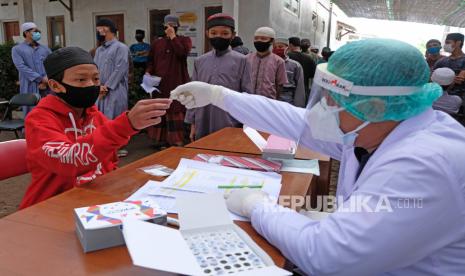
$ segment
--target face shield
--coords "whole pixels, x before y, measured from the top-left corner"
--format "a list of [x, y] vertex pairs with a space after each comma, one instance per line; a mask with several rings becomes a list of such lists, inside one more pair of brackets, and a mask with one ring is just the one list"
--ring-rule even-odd
[[[304, 122], [300, 141], [309, 135], [316, 139], [324, 141], [347, 145], [353, 145], [359, 131], [371, 123], [391, 120], [396, 121], [401, 121], [420, 113], [432, 105], [432, 102], [440, 96], [440, 87], [434, 84], [426, 84], [422, 86], [359, 86], [348, 80], [339, 77], [327, 70], [327, 63], [318, 65], [314, 78], [309, 100], [305, 113]], [[340, 125], [340, 114], [343, 110], [362, 122], [347, 133], [342, 131]]]

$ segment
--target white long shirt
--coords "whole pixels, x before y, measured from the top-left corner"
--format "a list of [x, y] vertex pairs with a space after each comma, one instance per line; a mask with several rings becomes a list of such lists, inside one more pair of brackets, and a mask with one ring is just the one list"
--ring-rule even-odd
[[[356, 174], [359, 164], [352, 147], [344, 146], [313, 139], [304, 121], [305, 109], [255, 95], [234, 93], [225, 97], [226, 111], [241, 122], [254, 128], [295, 140], [307, 147], [321, 152], [341, 161], [337, 194], [348, 201], [358, 197], [369, 197], [368, 206], [375, 210], [380, 198], [387, 198], [392, 211], [370, 212], [364, 210], [353, 212], [338, 210], [321, 221], [315, 221], [295, 212], [278, 212], [283, 207], [271, 206], [276, 212], [271, 212], [264, 205], [259, 205], [252, 213], [252, 223], [255, 229], [282, 252], [286, 257], [310, 275], [465, 275], [465, 129], [447, 114], [429, 109], [417, 116], [401, 122], [386, 138], [371, 157], [356, 181]], [[405, 208], [405, 202], [412, 199], [420, 200], [422, 204], [414, 208]]]

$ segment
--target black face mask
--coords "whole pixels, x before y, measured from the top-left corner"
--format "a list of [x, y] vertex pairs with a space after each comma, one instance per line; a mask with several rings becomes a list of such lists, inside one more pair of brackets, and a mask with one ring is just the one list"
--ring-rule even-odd
[[225, 51], [229, 46], [231, 42], [231, 39], [227, 39], [220, 37], [209, 38], [210, 43], [215, 50], [220, 51]]
[[271, 41], [265, 42], [259, 41], [255, 41], [254, 44], [255, 47], [258, 52], [264, 52], [268, 51], [271, 45]]
[[66, 84], [61, 82], [61, 83], [66, 89], [66, 93], [56, 93], [56, 95], [70, 105], [76, 108], [86, 108], [90, 107], [94, 105], [99, 95], [100, 91], [100, 86], [77, 87]]
[[102, 42], [106, 41], [105, 40], [105, 36], [103, 35], [99, 35], [101, 34], [97, 32], [96, 37], [97, 41]]

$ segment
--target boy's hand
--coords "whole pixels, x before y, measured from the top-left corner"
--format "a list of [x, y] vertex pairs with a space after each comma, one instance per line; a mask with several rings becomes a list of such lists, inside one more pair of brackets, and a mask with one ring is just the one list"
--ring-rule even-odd
[[140, 130], [153, 125], [159, 124], [161, 121], [160, 117], [166, 114], [166, 110], [170, 107], [172, 100], [168, 99], [147, 99], [138, 101], [134, 107], [129, 111], [127, 115], [130, 122], [133, 128], [137, 130]]
[[165, 29], [165, 33], [171, 40], [175, 38], [176, 37], [176, 33], [175, 32], [174, 27], [173, 27], [169, 25], [168, 24], [166, 31]]

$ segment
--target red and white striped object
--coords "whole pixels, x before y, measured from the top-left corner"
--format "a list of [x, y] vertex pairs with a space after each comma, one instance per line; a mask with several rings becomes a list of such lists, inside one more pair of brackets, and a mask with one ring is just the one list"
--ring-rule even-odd
[[248, 169], [260, 171], [273, 172], [280, 172], [282, 166], [281, 162], [267, 160], [262, 158], [243, 157], [237, 156], [214, 155], [210, 154], [198, 154], [192, 159], [199, 161], [218, 164], [224, 166], [244, 169]]

